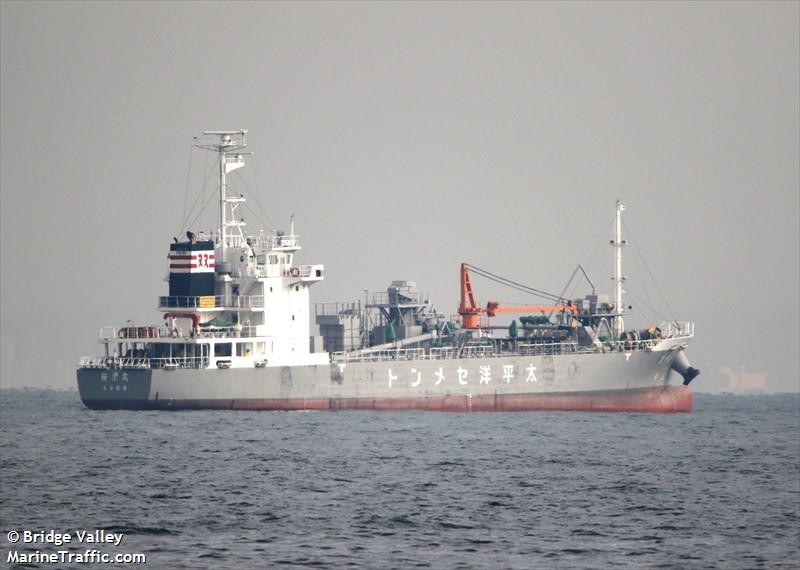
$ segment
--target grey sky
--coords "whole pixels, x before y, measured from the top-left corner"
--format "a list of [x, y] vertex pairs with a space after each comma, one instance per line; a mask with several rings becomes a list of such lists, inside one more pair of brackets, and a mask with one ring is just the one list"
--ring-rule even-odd
[[[351, 3], [3, 3], [1, 16], [2, 366], [2, 386], [74, 386], [77, 357], [98, 352], [97, 335], [100, 325], [158, 321], [157, 296], [165, 293], [167, 243], [180, 230], [191, 138], [205, 129], [249, 128], [256, 171], [242, 174], [279, 226], [295, 212], [304, 263], [326, 263], [327, 280], [312, 290], [312, 301], [351, 300], [400, 278], [415, 280], [449, 314], [458, 304], [458, 265], [463, 260], [548, 291], [559, 291], [577, 263], [586, 263], [601, 240], [606, 243], [615, 198], [628, 203], [626, 220], [677, 317], [698, 323], [689, 356], [711, 386], [723, 365], [768, 373], [770, 389], [798, 390], [800, 119], [799, 3]], [[600, 290], [610, 290], [611, 250], [602, 244], [589, 269]], [[630, 291], [645, 297], [633, 250], [626, 251]], [[479, 300], [527, 301], [478, 281]], [[192, 198], [200, 187], [203, 154], [193, 153]], [[660, 312], [667, 313], [650, 281], [647, 290]], [[641, 319], [647, 310], [631, 299]]]

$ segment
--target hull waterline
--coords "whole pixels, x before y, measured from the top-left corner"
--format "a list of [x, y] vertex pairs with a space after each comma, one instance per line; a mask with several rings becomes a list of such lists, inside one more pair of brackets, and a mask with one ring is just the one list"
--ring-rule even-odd
[[360, 398], [326, 399], [320, 398], [298, 399], [180, 399], [158, 400], [135, 399], [125, 400], [99, 399], [83, 399], [84, 404], [91, 409], [168, 410], [261, 410], [265, 411], [334, 410], [372, 410], [376, 411], [409, 410], [452, 412], [580, 411], [587, 412], [685, 413], [692, 410], [692, 392], [687, 386], [666, 386], [664, 387], [577, 393], [520, 394], [500, 394], [471, 396], [438, 396], [415, 398]]

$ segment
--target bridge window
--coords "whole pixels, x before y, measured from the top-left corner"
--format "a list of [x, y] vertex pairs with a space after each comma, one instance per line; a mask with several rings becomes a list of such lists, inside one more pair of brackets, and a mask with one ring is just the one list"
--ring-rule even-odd
[[243, 343], [236, 343], [236, 355], [239, 357], [247, 357], [252, 355], [252, 351], [253, 343], [249, 342]]
[[232, 354], [232, 347], [231, 343], [218, 343], [214, 345], [214, 357], [221, 357], [225, 356], [230, 357]]

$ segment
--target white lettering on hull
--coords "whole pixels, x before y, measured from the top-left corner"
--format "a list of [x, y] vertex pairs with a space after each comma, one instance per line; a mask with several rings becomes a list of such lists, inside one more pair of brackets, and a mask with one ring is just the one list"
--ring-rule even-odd
[[[427, 379], [423, 379], [423, 371], [411, 367], [409, 375], [409, 385], [412, 387], [420, 387]], [[490, 384], [492, 379], [492, 365], [482, 365], [478, 367], [479, 384]], [[501, 364], [502, 372], [502, 378], [508, 385], [516, 376], [516, 366], [512, 364]], [[438, 386], [444, 383], [446, 379], [446, 375], [443, 367], [438, 367], [433, 373], [429, 380], [434, 386]], [[459, 366], [456, 370], [457, 380], [458, 384], [463, 386], [468, 385], [469, 369]], [[525, 369], [527, 373], [525, 380], [528, 383], [538, 383], [538, 379], [535, 374], [537, 369], [533, 364], [529, 364]], [[399, 377], [391, 368], [388, 371], [388, 387], [393, 388]]]

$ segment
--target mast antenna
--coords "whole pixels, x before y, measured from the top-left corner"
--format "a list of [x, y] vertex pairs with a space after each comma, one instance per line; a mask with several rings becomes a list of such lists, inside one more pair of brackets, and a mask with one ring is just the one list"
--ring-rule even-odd
[[202, 140], [194, 146], [201, 149], [212, 151], [218, 153], [219, 169], [219, 228], [218, 233], [221, 253], [219, 261], [224, 262], [227, 245], [227, 184], [226, 175], [236, 169], [244, 166], [243, 153], [237, 152], [247, 147], [245, 136], [247, 132], [246, 128], [237, 130], [219, 130], [204, 131]]
[[624, 331], [624, 319], [623, 321], [624, 307], [622, 297], [624, 291], [623, 286], [625, 278], [622, 274], [622, 248], [627, 245], [627, 240], [622, 239], [622, 213], [627, 207], [618, 200], [616, 202], [614, 226], [614, 238], [609, 242], [614, 248], [614, 275], [612, 279], [615, 283], [615, 314], [613, 330], [615, 336], [619, 339]]

